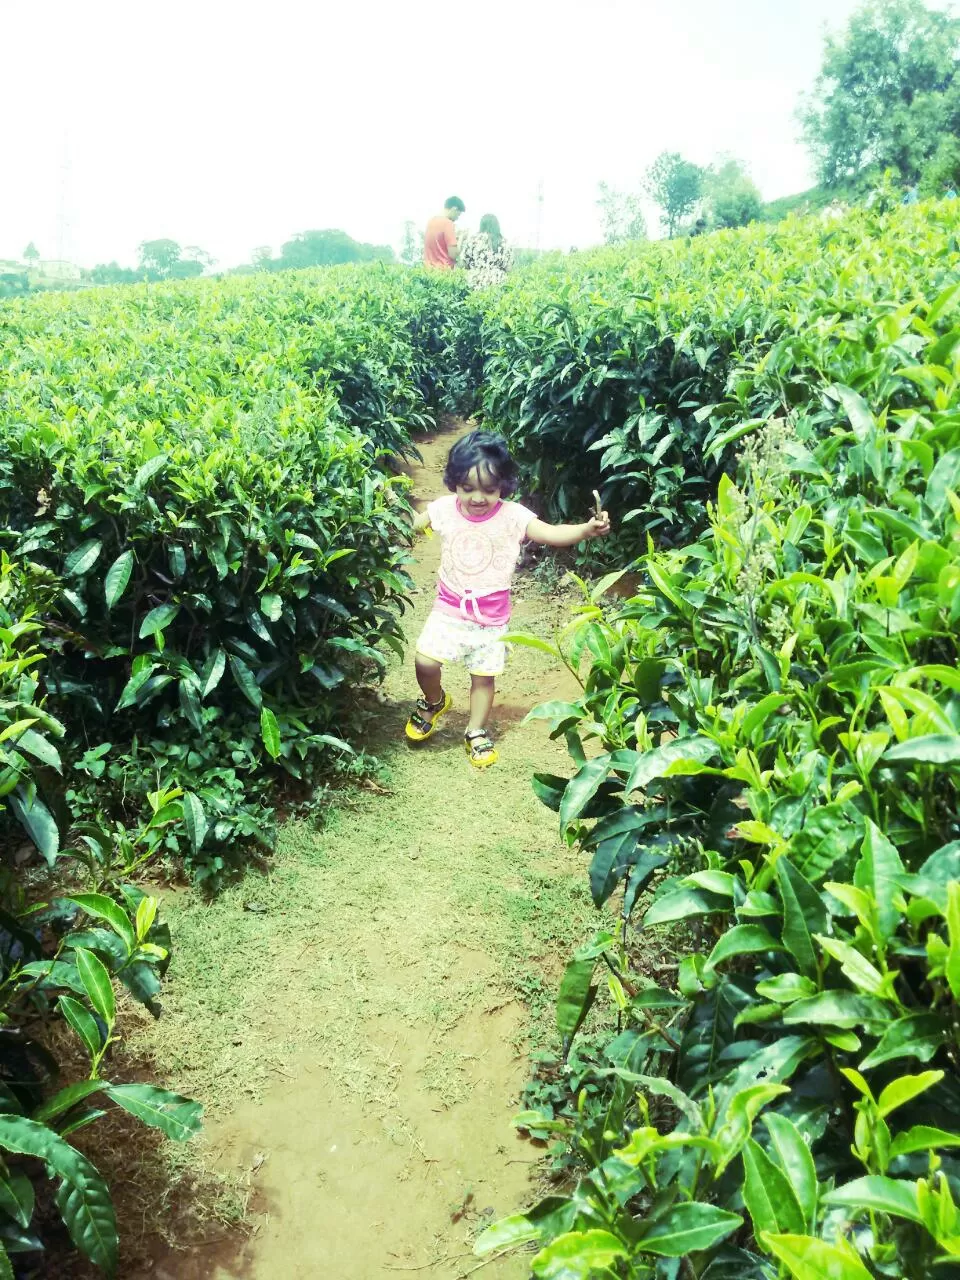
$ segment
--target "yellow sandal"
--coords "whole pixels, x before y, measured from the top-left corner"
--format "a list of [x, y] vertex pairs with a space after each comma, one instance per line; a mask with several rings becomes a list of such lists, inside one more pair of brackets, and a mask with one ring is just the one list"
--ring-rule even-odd
[[448, 693], [443, 692], [439, 703], [431, 704], [422, 696], [417, 699], [416, 705], [405, 727], [406, 736], [410, 741], [419, 742], [427, 740], [435, 731], [440, 720], [452, 707], [452, 699]]
[[487, 732], [483, 729], [467, 730], [464, 736], [465, 742], [465, 749], [472, 765], [480, 770], [491, 766], [497, 762], [498, 754]]

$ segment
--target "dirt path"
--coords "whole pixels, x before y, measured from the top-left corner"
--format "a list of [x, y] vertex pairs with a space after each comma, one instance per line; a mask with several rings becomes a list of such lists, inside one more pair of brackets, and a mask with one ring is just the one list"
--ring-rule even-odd
[[[319, 828], [299, 821], [286, 824], [268, 876], [253, 874], [209, 907], [187, 894], [168, 904], [177, 951], [161, 1022], [143, 1027], [131, 1048], [154, 1056], [157, 1078], [207, 1102], [207, 1160], [252, 1187], [253, 1235], [182, 1253], [168, 1252], [140, 1275], [158, 1280], [308, 1280], [367, 1280], [415, 1273], [436, 1280], [457, 1280], [477, 1265], [470, 1244], [479, 1228], [525, 1203], [535, 1151], [516, 1137], [509, 1123], [527, 1072], [528, 1032], [549, 1023], [558, 969], [593, 918], [583, 872], [557, 838], [555, 818], [535, 800], [529, 781], [533, 770], [562, 771], [567, 759], [540, 723], [520, 723], [535, 702], [572, 693], [546, 655], [517, 648], [502, 682], [493, 721], [502, 762], [484, 774], [471, 769], [462, 749], [467, 677], [461, 671], [450, 682], [456, 705], [441, 733], [421, 749], [407, 749], [401, 731], [415, 691], [411, 657], [391, 669], [370, 749], [384, 760], [390, 776], [378, 790], [357, 790], [335, 804]], [[549, 635], [565, 608], [520, 578], [515, 625]], [[423, 443], [424, 465], [411, 470], [420, 500], [442, 493], [441, 467], [455, 434], [444, 431]], [[418, 546], [416, 611], [406, 620], [413, 641], [431, 603], [439, 550], [435, 539]], [[483, 1276], [507, 1280], [528, 1275], [521, 1258], [488, 1265]]]

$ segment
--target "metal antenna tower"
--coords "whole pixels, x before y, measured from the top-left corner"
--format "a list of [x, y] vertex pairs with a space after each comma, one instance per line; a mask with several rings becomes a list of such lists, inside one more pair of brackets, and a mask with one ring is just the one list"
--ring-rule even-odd
[[60, 185], [57, 221], [57, 258], [61, 261], [65, 260], [66, 250], [68, 241], [69, 221], [68, 215], [70, 179], [70, 154], [69, 133], [65, 129], [63, 137], [63, 146], [60, 170]]
[[537, 188], [536, 203], [535, 242], [534, 247], [538, 254], [541, 249], [543, 215], [544, 201], [544, 179], [540, 178]]

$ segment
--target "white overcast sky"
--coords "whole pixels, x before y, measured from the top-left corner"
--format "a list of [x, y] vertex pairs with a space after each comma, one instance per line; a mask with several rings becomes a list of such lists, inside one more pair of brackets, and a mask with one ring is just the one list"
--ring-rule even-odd
[[45, 258], [64, 257], [85, 266], [114, 259], [133, 266], [140, 240], [166, 237], [208, 250], [223, 267], [249, 260], [254, 245], [278, 246], [298, 230], [340, 227], [358, 239], [399, 244], [405, 218], [422, 224], [450, 193], [464, 198], [467, 228], [492, 210], [513, 242], [534, 243], [538, 184], [543, 183], [541, 243], [544, 247], [584, 246], [598, 241], [597, 183], [637, 189], [642, 173], [661, 150], [675, 150], [702, 164], [727, 151], [745, 161], [766, 200], [801, 190], [813, 182], [795, 116], [799, 94], [811, 88], [820, 65], [824, 27], [840, 28], [859, 0], [446, 0], [430, 4], [393, 0], [273, 0], [269, 3], [102, 0], [0, 0], [0, 117], [5, 123], [0, 163], [0, 257], [18, 257], [31, 239]]

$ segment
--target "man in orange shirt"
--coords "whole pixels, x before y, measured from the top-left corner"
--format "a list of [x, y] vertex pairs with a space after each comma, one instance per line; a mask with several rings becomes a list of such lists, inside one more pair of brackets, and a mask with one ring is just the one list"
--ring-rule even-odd
[[465, 209], [463, 201], [458, 196], [452, 196], [446, 200], [443, 212], [429, 219], [425, 233], [423, 261], [424, 265], [445, 270], [453, 270], [459, 251], [457, 244], [454, 224]]

